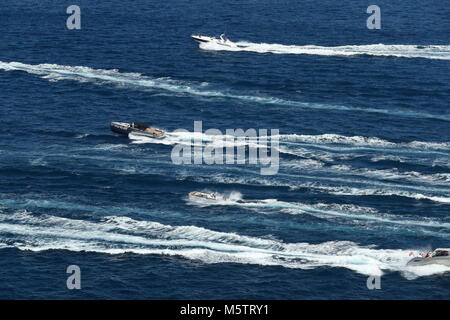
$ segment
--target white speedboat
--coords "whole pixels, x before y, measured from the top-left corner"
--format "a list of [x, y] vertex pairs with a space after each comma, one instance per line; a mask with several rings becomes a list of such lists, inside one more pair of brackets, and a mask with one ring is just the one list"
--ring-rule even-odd
[[117, 133], [129, 135], [127, 134], [132, 133], [138, 135], [157, 139], [161, 139], [165, 138], [165, 132], [161, 130], [152, 128], [147, 125], [148, 124], [143, 123], [139, 123], [131, 122], [133, 123], [115, 122], [111, 122], [110, 126], [112, 131]]
[[192, 199], [199, 199], [214, 200], [218, 200], [223, 198], [220, 194], [216, 192], [211, 193], [196, 191], [194, 191], [189, 193], [189, 197]]
[[448, 248], [438, 248], [431, 252], [427, 253], [415, 258], [411, 259], [407, 264], [409, 266], [422, 266], [426, 265], [437, 264], [441, 265], [448, 266], [450, 267], [450, 249]]
[[199, 43], [212, 43], [232, 48], [236, 48], [239, 46], [238, 45], [230, 40], [223, 34], [221, 34], [219, 38], [209, 36], [197, 35], [191, 35], [192, 38]]

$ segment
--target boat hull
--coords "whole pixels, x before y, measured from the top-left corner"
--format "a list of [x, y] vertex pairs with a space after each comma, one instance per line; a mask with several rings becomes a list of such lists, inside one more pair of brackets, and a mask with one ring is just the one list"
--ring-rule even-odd
[[158, 139], [164, 139], [165, 137], [165, 135], [163, 134], [158, 134], [147, 132], [145, 132], [140, 130], [134, 129], [130, 129], [132, 130], [128, 133], [131, 133], [136, 136], [149, 137], [149, 138]]
[[189, 197], [192, 199], [198, 199], [215, 201], [219, 199], [218, 198], [216, 195], [202, 192], [195, 191], [189, 193]]
[[422, 266], [434, 264], [442, 265], [450, 267], [450, 259], [447, 255], [447, 257], [439, 257], [423, 258], [419, 258], [421, 257], [414, 258], [407, 263], [407, 266]]
[[193, 35], [190, 37], [200, 44], [203, 43], [212, 43], [223, 46], [231, 48], [237, 48], [238, 46], [233, 42], [229, 40], [224, 40], [208, 36], [194, 35]]

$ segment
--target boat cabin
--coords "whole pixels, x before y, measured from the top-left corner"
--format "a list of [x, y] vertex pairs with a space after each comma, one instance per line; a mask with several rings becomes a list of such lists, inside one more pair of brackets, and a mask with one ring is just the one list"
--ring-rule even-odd
[[450, 248], [438, 248], [434, 250], [432, 254], [432, 257], [441, 257], [450, 256]]

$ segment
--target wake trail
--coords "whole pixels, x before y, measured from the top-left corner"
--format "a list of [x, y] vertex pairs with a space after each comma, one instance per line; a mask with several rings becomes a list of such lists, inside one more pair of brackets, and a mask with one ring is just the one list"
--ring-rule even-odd
[[327, 133], [323, 134], [313, 135], [291, 134], [278, 135], [278, 137], [281, 141], [294, 144], [297, 143], [304, 143], [318, 145], [341, 145], [353, 147], [365, 147], [389, 151], [390, 150], [403, 150], [401, 149], [422, 151], [423, 150], [435, 150], [450, 151], [450, 141], [438, 142], [417, 141], [407, 142], [392, 142], [378, 137], [356, 136], [348, 136], [331, 133]]
[[[357, 152], [359, 147], [365, 147], [383, 151], [401, 151], [413, 153], [421, 153], [425, 150], [430, 151], [437, 150], [450, 152], [450, 142], [431, 142], [423, 141], [401, 142], [393, 142], [376, 137], [356, 136], [347, 136], [330, 133], [313, 135], [289, 134], [283, 134], [259, 137], [259, 138], [276, 139], [289, 146], [296, 145], [304, 146], [308, 145], [320, 147], [321, 146], [330, 146], [330, 151], [341, 151], [340, 146], [348, 146], [351, 150], [355, 149]], [[191, 132], [187, 131], [181, 131], [167, 132], [168, 139], [159, 140], [132, 134], [128, 136], [137, 143], [157, 143], [170, 145], [183, 142], [190, 143], [197, 140], [208, 143], [218, 143], [222, 141], [226, 143], [227, 141], [235, 139], [235, 136], [227, 135], [218, 135], [208, 134], [201, 132]], [[246, 141], [257, 143], [259, 139], [252, 137], [246, 137]], [[449, 153], [443, 152], [442, 155], [450, 155]]]
[[[395, 196], [404, 197], [416, 200], [430, 200], [439, 203], [450, 204], [450, 197], [447, 195], [438, 195], [430, 194], [426, 192], [414, 192], [405, 190], [390, 188], [384, 184], [377, 183], [387, 188], [373, 188], [345, 186], [341, 184], [337, 186], [322, 183], [322, 181], [339, 182], [358, 182], [357, 180], [351, 181], [345, 181], [345, 179], [325, 177], [303, 176], [294, 176], [295, 178], [302, 177], [315, 179], [315, 182], [307, 182], [301, 183], [289, 181], [279, 181], [267, 178], [262, 178], [257, 176], [248, 178], [218, 174], [214, 174], [216, 175], [205, 177], [196, 176], [191, 178], [195, 181], [205, 183], [234, 184], [250, 186], [264, 186], [289, 188], [291, 190], [298, 190], [303, 188], [335, 195], [360, 196], [382, 196], [386, 197]], [[370, 181], [367, 185], [377, 185], [376, 181]], [[290, 176], [294, 175], [280, 173], [277, 175]], [[317, 180], [321, 181], [320, 184]]]
[[296, 215], [299, 214], [309, 214], [321, 218], [325, 217], [340, 218], [376, 223], [396, 225], [407, 227], [411, 226], [444, 229], [450, 230], [450, 223], [447, 223], [429, 218], [418, 220], [407, 217], [397, 217], [393, 215], [382, 214], [371, 208], [367, 208], [351, 205], [343, 205], [319, 203], [313, 205], [302, 203], [294, 203], [282, 201], [275, 199], [251, 200], [244, 200], [241, 193], [234, 191], [221, 197], [217, 200], [203, 199], [205, 198], [189, 197], [187, 200], [189, 204], [196, 205], [201, 207], [214, 206], [238, 206], [247, 208], [264, 209], [273, 209], [278, 211]]
[[[425, 174], [415, 171], [401, 171], [394, 169], [373, 170], [364, 168], [355, 168], [346, 164], [339, 164], [335, 161], [343, 159], [349, 159], [355, 155], [337, 152], [325, 152], [300, 148], [295, 149], [283, 147], [286, 142], [282, 137], [287, 137], [290, 142], [295, 135], [283, 135], [269, 137], [281, 139], [278, 147], [267, 144], [260, 144], [258, 139], [249, 138], [233, 141], [233, 136], [219, 135], [211, 135], [203, 133], [185, 131], [187, 132], [167, 132], [167, 139], [155, 139], [132, 134], [128, 135], [133, 144], [143, 144], [184, 145], [190, 147], [214, 148], [237, 147], [242, 146], [257, 149], [274, 148], [281, 154], [294, 155], [302, 160], [281, 161], [281, 167], [290, 170], [302, 170], [295, 176], [323, 181], [340, 182], [372, 185], [383, 188], [378, 192], [372, 192], [378, 195], [398, 195], [447, 203], [450, 201], [446, 196], [436, 195], [438, 196], [426, 194], [431, 191], [439, 193], [448, 192], [450, 178], [450, 174], [446, 173]], [[429, 148], [448, 148], [448, 143], [436, 143], [416, 142], [404, 144], [400, 143], [394, 143], [376, 138], [366, 138], [370, 141], [376, 141], [382, 145], [388, 144], [394, 150], [402, 149], [406, 144], [407, 148], [416, 147], [420, 148], [417, 152], [422, 153]], [[354, 144], [352, 139], [364, 137], [349, 137], [339, 136], [338, 145], [343, 140], [351, 146], [359, 146], [359, 142]], [[323, 135], [317, 136], [307, 136], [311, 146], [320, 146], [322, 142], [317, 140]], [[408, 190], [416, 190], [421, 193], [413, 193], [403, 190], [394, 190], [395, 186]], [[434, 187], [414, 185], [410, 182], [428, 184]], [[339, 175], [337, 177], [316, 175], [323, 173]], [[326, 141], [335, 147], [334, 140]], [[304, 170], [308, 170], [309, 175], [301, 174]], [[285, 176], [293, 176], [293, 174], [278, 173]], [[355, 180], [357, 176], [366, 178], [361, 180]], [[356, 157], [361, 155], [357, 152]]]
[[302, 46], [264, 43], [256, 43], [244, 41], [234, 42], [239, 47], [230, 47], [212, 43], [201, 43], [200, 48], [204, 50], [219, 51], [226, 51], [245, 52], [281, 54], [306, 55], [333, 56], [341, 56], [348, 57], [360, 55], [384, 57], [411, 58], [418, 58], [438, 60], [450, 60], [450, 45], [431, 45], [421, 46], [415, 45], [391, 44], [348, 45], [340, 46], [328, 46], [306, 45]]
[[345, 241], [331, 241], [318, 244], [300, 243], [287, 243], [277, 240], [241, 235], [234, 233], [220, 232], [194, 226], [172, 226], [150, 221], [141, 221], [119, 216], [110, 216], [96, 222], [45, 215], [34, 215], [26, 211], [19, 211], [12, 214], [0, 214], [0, 243], [2, 247], [13, 247], [23, 250], [41, 251], [46, 250], [62, 250], [96, 252], [110, 254], [119, 254], [127, 252], [138, 254], [149, 254], [177, 256], [209, 263], [229, 263], [252, 264], [267, 266], [280, 266], [288, 268], [307, 269], [326, 266], [331, 267], [343, 267], [365, 275], [381, 275], [386, 271], [400, 272], [405, 278], [412, 279], [422, 276], [450, 271], [450, 268], [438, 266], [407, 267], [406, 263], [410, 259], [408, 250], [377, 249], [373, 246], [363, 247], [353, 242]]
[[123, 73], [116, 69], [95, 69], [83, 66], [68, 66], [53, 64], [40, 64], [34, 65], [17, 62], [4, 62], [0, 61], [0, 69], [7, 71], [21, 71], [40, 76], [50, 81], [71, 80], [79, 82], [90, 82], [100, 85], [109, 84], [141, 90], [161, 90], [170, 92], [179, 95], [196, 96], [208, 98], [219, 99], [227, 98], [252, 103], [267, 105], [280, 105], [290, 107], [296, 107], [302, 109], [327, 110], [333, 110], [347, 112], [353, 112], [357, 111], [367, 113], [374, 113], [399, 116], [403, 117], [439, 119], [445, 121], [450, 121], [450, 115], [442, 114], [433, 114], [424, 112], [407, 110], [398, 110], [380, 109], [367, 107], [367, 108], [304, 102], [267, 96], [257, 96], [245, 95], [231, 92], [228, 90], [211, 90], [205, 89], [203, 85], [199, 84], [174, 80], [167, 78], [154, 78], [137, 73]]

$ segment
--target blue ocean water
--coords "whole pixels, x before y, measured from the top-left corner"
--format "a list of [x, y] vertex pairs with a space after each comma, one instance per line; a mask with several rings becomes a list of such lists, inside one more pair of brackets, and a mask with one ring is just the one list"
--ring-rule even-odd
[[[175, 299], [353, 299], [449, 299], [450, 270], [439, 266], [405, 267], [411, 253], [449, 246], [450, 232], [450, 38], [450, 7], [439, 1], [321, 1], [186, 1], [71, 1], [3, 0], [0, 11], [0, 298]], [[178, 165], [171, 162], [172, 146], [191, 137], [172, 134], [177, 129], [193, 130], [194, 121], [203, 120], [203, 128], [280, 129], [280, 167], [278, 175], [262, 176], [258, 165]], [[131, 139], [109, 132], [110, 121], [145, 121], [168, 132], [167, 140]], [[216, 35], [223, 32], [246, 48], [232, 49], [196, 44], [189, 36], [193, 33]], [[189, 201], [187, 194], [193, 190], [221, 192], [228, 198], [215, 204]], [[82, 269], [82, 290], [66, 289], [66, 267], [77, 264]], [[368, 30], [366, 8], [373, 3], [381, 6], [382, 30]], [[81, 8], [81, 30], [66, 29], [66, 8], [74, 3]], [[381, 290], [369, 290], [366, 285], [369, 275], [381, 275]]]

